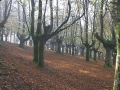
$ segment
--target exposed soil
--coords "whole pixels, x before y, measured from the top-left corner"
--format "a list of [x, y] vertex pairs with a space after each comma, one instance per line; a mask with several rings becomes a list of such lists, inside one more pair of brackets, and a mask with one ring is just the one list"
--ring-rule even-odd
[[37, 64], [32, 61], [33, 57], [33, 52], [32, 47], [28, 46], [24, 49], [19, 48], [17, 44], [14, 44], [6, 42], [2, 42], [1, 44], [0, 42], [0, 90], [112, 90], [113, 84], [114, 72], [114, 68], [107, 68], [103, 67], [105, 61], [99, 60], [96, 62], [91, 59], [90, 62], [86, 62], [84, 57], [78, 56], [73, 56], [66, 54], [59, 54], [54, 52], [50, 50], [45, 50], [45, 68], [41, 68], [37, 66]]

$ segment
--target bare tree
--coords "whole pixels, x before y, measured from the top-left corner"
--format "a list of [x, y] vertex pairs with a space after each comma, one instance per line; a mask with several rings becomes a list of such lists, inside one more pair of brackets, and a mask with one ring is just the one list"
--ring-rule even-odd
[[[73, 24], [78, 20], [84, 15], [84, 11], [82, 15], [77, 17], [74, 21], [69, 24], [65, 26], [64, 25], [68, 22], [70, 15], [71, 9], [71, 5], [69, 0], [68, 1], [68, 14], [63, 22], [54, 30], [53, 29], [53, 9], [52, 0], [48, 1], [50, 2], [50, 25], [46, 25], [46, 19], [45, 21], [46, 17], [45, 18], [46, 10], [46, 6], [45, 9], [44, 14], [43, 14], [42, 13], [42, 0], [39, 0], [39, 10], [38, 17], [37, 30], [35, 35], [34, 26], [34, 10], [35, 4], [34, 0], [31, 0], [32, 9], [31, 14], [32, 21], [31, 22], [31, 34], [34, 44], [34, 61], [37, 62], [38, 62], [38, 66], [44, 67], [44, 46], [47, 40], [54, 36], [60, 32], [64, 30], [68, 27]], [[46, 0], [46, 5], [47, 3], [47, 1], [49, 0]], [[42, 21], [42, 15], [43, 15], [43, 19]]]
[[4, 31], [3, 30], [4, 26], [7, 21], [10, 14], [12, 2], [12, 0], [7, 1], [9, 0], [5, 0], [4, 2], [5, 3], [4, 8], [4, 10], [3, 15], [4, 13], [3, 17], [4, 15], [3, 19], [0, 23], [0, 29], [1, 27], [0, 31], [1, 35], [0, 33], [1, 38], [1, 41], [3, 41], [3, 35]]
[[[29, 33], [29, 29], [26, 17], [26, 13], [25, 6], [21, 4], [23, 11], [22, 12], [23, 18], [22, 16], [23, 21], [22, 19], [23, 24], [22, 27], [22, 32], [19, 31], [21, 31], [20, 28], [21, 23], [20, 25], [21, 18], [19, 17], [21, 17], [20, 12], [20, 5], [18, 1], [18, 15], [19, 19], [18, 17], [19, 21], [19, 25], [18, 29], [17, 36], [20, 41], [19, 47], [22, 48], [24, 48], [24, 44], [26, 40], [27, 42], [30, 38], [30, 33], [27, 38], [26, 36], [25, 31], [25, 24], [27, 27]], [[22, 2], [25, 3], [25, 2], [26, 1]]]
[[[112, 51], [115, 47], [116, 45], [116, 41], [114, 28], [111, 28], [111, 30], [112, 38], [108, 39], [110, 38], [105, 38], [104, 35], [104, 18], [106, 14], [106, 11], [105, 12], [104, 14], [103, 10], [104, 11], [104, 5], [106, 4], [107, 5], [107, 1], [101, 0], [100, 14], [100, 26], [101, 24], [100, 28], [101, 27], [100, 31], [100, 35], [97, 33], [95, 33], [95, 37], [102, 43], [106, 51], [105, 64], [104, 66], [108, 67], [112, 67], [111, 59]], [[107, 11], [107, 6], [106, 8], [105, 11], [106, 9]]]
[[120, 90], [120, 1], [118, 0], [112, 0], [111, 5], [111, 10], [112, 12], [111, 13], [115, 27], [116, 31], [116, 35], [117, 43], [116, 41], [117, 47], [117, 51], [116, 64], [115, 72], [114, 81], [113, 90]]

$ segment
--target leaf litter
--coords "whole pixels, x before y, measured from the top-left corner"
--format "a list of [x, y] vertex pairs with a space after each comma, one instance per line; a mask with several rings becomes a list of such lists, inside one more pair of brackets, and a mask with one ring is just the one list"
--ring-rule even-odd
[[4, 48], [1, 47], [0, 50], [0, 61], [4, 62], [4, 63], [0, 69], [0, 90], [112, 90], [113, 84], [114, 72], [114, 68], [111, 69], [103, 67], [104, 63], [104, 61], [103, 60], [99, 60], [96, 62], [94, 62], [91, 58], [90, 62], [86, 62], [84, 57], [78, 56], [72, 56], [68, 54], [60, 54], [56, 53], [53, 51], [49, 50], [45, 50], [45, 68], [41, 68], [39, 67], [32, 61], [33, 57], [33, 48], [30, 46], [26, 46], [26, 48], [24, 49], [19, 48], [17, 44], [9, 43], [10, 42], [5, 42], [1, 45], [4, 45]]

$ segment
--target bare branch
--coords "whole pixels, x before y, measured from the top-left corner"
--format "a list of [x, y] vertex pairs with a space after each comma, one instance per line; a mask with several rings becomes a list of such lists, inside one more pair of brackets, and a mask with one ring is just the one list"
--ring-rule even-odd
[[30, 29], [32, 38], [34, 38], [34, 16], [35, 8], [35, 4], [34, 0], [31, 0], [31, 4], [32, 8], [31, 13], [31, 23], [30, 27], [31, 25]]
[[72, 23], [65, 27], [59, 30], [60, 31], [61, 31], [71, 26], [72, 25], [78, 20], [83, 17], [85, 13], [83, 13], [83, 14], [72, 22]]
[[71, 9], [71, 5], [69, 0], [68, 0], [68, 4], [69, 8], [68, 15], [65, 20], [55, 31], [56, 32], [54, 32], [49, 36], [51, 37], [58, 33], [59, 33], [60, 28], [65, 24], [68, 22], [70, 15]]
[[50, 20], [51, 18], [50, 22], [51, 26], [50, 24], [51, 28], [50, 26], [51, 31], [53, 28], [53, 9], [52, 0], [50, 0], [50, 12], [51, 16]]
[[[6, 14], [3, 21], [0, 23], [1, 26], [2, 24], [4, 28], [4, 25], [8, 19], [8, 18], [10, 14], [12, 2], [12, 0], [10, 0], [8, 5], [9, 5], [8, 7], [7, 5], [7, 10], [8, 8], [9, 7], [9, 10], [4, 11], [6, 12], [7, 11], [9, 12], [7, 13]], [[6, 8], [6, 7], [5, 6], [5, 8]]]
[[47, 4], [48, 0], [46, 0], [45, 9], [43, 17], [43, 27], [44, 29], [46, 24], [45, 23], [45, 17]]

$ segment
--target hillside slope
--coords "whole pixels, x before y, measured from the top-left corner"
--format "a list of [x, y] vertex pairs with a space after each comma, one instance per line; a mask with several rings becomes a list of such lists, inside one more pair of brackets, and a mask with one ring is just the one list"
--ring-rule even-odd
[[95, 62], [91, 60], [90, 62], [86, 62], [84, 57], [67, 55], [67, 54], [61, 55], [63, 54], [58, 54], [52, 51], [48, 50], [45, 51], [45, 63], [46, 67], [45, 68], [41, 68], [39, 67], [32, 61], [33, 55], [32, 47], [27, 46], [25, 49], [23, 49], [19, 48], [17, 44], [7, 43], [9, 42], [2, 42], [4, 43], [0, 44], [0, 90], [112, 90], [114, 73], [114, 69], [108, 69], [103, 67], [104, 62], [103, 61], [99, 61]]

